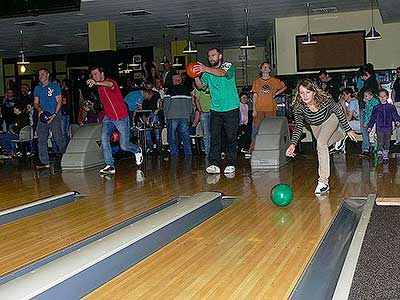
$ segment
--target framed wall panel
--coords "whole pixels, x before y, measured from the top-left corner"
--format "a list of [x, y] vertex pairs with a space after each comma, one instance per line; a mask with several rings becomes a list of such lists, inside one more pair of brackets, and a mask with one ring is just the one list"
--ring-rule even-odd
[[296, 49], [297, 71], [309, 71], [325, 69], [344, 69], [357, 68], [366, 64], [366, 54], [365, 31], [354, 31], [350, 32], [343, 32], [319, 34], [312, 35], [317, 40], [317, 44], [307, 45], [302, 45], [301, 42], [305, 37], [305, 35], [300, 35], [296, 36]]

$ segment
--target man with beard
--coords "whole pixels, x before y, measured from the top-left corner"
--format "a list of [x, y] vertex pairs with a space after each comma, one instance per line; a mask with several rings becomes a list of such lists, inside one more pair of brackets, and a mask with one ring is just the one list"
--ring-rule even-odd
[[231, 63], [222, 61], [222, 54], [219, 48], [212, 48], [208, 50], [208, 59], [211, 66], [209, 67], [200, 63], [192, 69], [196, 73], [202, 74], [201, 78], [195, 78], [195, 83], [198, 89], [204, 89], [209, 88], [212, 99], [210, 109], [211, 113], [210, 117], [211, 131], [211, 143], [208, 157], [209, 165], [206, 169], [207, 173], [212, 174], [219, 174], [220, 170], [222, 141], [222, 136], [225, 132], [226, 141], [225, 139], [227, 163], [223, 173], [229, 176], [234, 174], [237, 154], [237, 134], [239, 126], [239, 103], [240, 103], [236, 86], [234, 66]]

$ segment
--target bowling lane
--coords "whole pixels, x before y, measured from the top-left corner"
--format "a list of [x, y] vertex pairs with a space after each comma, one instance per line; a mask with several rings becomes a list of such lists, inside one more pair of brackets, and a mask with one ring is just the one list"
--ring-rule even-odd
[[[315, 163], [311, 157], [309, 161], [298, 160], [277, 172], [255, 172], [251, 175], [246, 168], [239, 168], [234, 180], [222, 179], [215, 185], [215, 190], [222, 190], [229, 195], [240, 195], [239, 201], [193, 230], [175, 241], [85, 297], [85, 299], [116, 299], [120, 300], [145, 299], [260, 299], [282, 300], [287, 298], [330, 223], [340, 203], [345, 196], [368, 192], [371, 187], [360, 187], [345, 179], [359, 180], [360, 170], [356, 168], [353, 173], [347, 169], [347, 175], [355, 178], [341, 177], [342, 168], [355, 161], [339, 161], [331, 182], [332, 189], [330, 194], [324, 197], [316, 197], [313, 193], [315, 186]], [[294, 193], [294, 200], [287, 208], [279, 208], [272, 203], [269, 198], [270, 189], [277, 183], [284, 182], [293, 187]]]
[[61, 194], [72, 190], [61, 181], [47, 175], [55, 172], [54, 169], [47, 170], [41, 173], [35, 171], [30, 161], [22, 165], [19, 162], [7, 160], [0, 160], [0, 211], [4, 210], [25, 204], [54, 195]]
[[[203, 227], [163, 249], [163, 262], [170, 267], [157, 269], [158, 259], [157, 253], [134, 270], [148, 278], [135, 284], [143, 295], [149, 295], [148, 286], [162, 293], [166, 283], [150, 279], [154, 274], [148, 269], [148, 265], [161, 274], [173, 268], [181, 273], [168, 272], [173, 286], [180, 286], [188, 275], [186, 269], [214, 285], [210, 286], [219, 293], [223, 285], [231, 281], [229, 271], [245, 281], [262, 280], [267, 281], [272, 289], [277, 289], [277, 280], [285, 282], [284, 287], [292, 286], [293, 280], [301, 271], [343, 197], [367, 194], [376, 191], [378, 178], [368, 165], [363, 165], [353, 158], [336, 160], [332, 168], [331, 192], [328, 197], [321, 199], [315, 197], [313, 193], [316, 181], [316, 166], [314, 157], [310, 155], [297, 160], [278, 171], [251, 172], [248, 160], [240, 160], [234, 179], [226, 178], [223, 174], [208, 176], [204, 171], [205, 159], [197, 157], [186, 159], [148, 158], [142, 167], [144, 174], [137, 174], [137, 168], [131, 160], [122, 161], [117, 164], [116, 176], [100, 177], [96, 170], [80, 173], [59, 173], [49, 170], [33, 172], [30, 165], [11, 171], [4, 166], [0, 170], [0, 185], [7, 187], [6, 176], [16, 175], [16, 179], [7, 177], [16, 199], [29, 190], [34, 195], [57, 194], [76, 189], [89, 197], [74, 203], [12, 223], [0, 226], [0, 239], [2, 243], [2, 255], [0, 259], [0, 274], [6, 274], [79, 241], [173, 198], [180, 195], [189, 195], [203, 191], [220, 191], [227, 195], [238, 196], [241, 200], [217, 217], [205, 223]], [[269, 199], [270, 190], [276, 183], [288, 183], [294, 191], [294, 201], [286, 208], [277, 208]], [[199, 284], [183, 287], [187, 294], [199, 289], [210, 291], [208, 284]], [[386, 178], [378, 188], [399, 193], [398, 188], [387, 187]], [[225, 293], [240, 293], [231, 286]], [[257, 266], [269, 267], [270, 273], [264, 272]], [[279, 290], [279, 296], [287, 292], [284, 288]], [[261, 294], [268, 295], [269, 291], [262, 289]], [[360, 185], [366, 178], [370, 181]], [[274, 256], [271, 249], [277, 249]], [[189, 256], [196, 252], [198, 256]], [[178, 252], [180, 257], [173, 256]], [[265, 256], [266, 251], [271, 258]], [[389, 171], [395, 174], [391, 167]], [[289, 267], [295, 265], [294, 270]]]
[[[160, 161], [154, 163], [150, 162], [145, 172], [146, 176], [144, 181], [138, 182], [135, 177], [137, 168], [131, 159], [117, 163], [117, 175], [108, 177], [100, 177], [97, 170], [90, 171], [83, 173], [67, 173], [50, 175], [45, 172], [40, 173], [41, 177], [32, 179], [38, 191], [57, 194], [68, 190], [77, 190], [89, 197], [58, 207], [39, 214], [0, 226], [0, 239], [2, 246], [2, 254], [0, 258], [0, 276], [10, 273], [28, 264], [36, 261], [84, 239], [124, 221], [174, 198], [178, 195], [187, 195], [204, 190], [200, 180], [192, 176], [192, 169], [183, 166], [191, 166], [183, 161], [174, 163], [172, 168], [167, 167], [171, 165], [167, 161], [160, 170]], [[14, 193], [16, 199], [25, 194], [21, 189], [20, 193]]]

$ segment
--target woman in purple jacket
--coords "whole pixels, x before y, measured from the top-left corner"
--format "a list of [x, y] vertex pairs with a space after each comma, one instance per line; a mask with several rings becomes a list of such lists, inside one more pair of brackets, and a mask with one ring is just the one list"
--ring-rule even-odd
[[390, 145], [391, 136], [393, 128], [392, 121], [400, 122], [400, 117], [394, 105], [388, 103], [387, 101], [389, 94], [386, 89], [381, 89], [378, 94], [378, 96], [380, 103], [373, 108], [372, 114], [370, 120], [368, 124], [368, 131], [370, 132], [376, 123], [376, 130], [378, 141], [378, 158], [383, 160], [384, 162], [388, 162], [388, 156]]

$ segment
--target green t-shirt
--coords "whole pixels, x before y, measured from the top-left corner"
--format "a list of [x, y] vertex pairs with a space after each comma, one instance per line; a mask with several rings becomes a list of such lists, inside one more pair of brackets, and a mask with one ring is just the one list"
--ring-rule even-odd
[[194, 95], [198, 97], [199, 97], [200, 107], [201, 105], [202, 112], [210, 112], [210, 110], [211, 98], [209, 89], [204, 90], [206, 91], [194, 89]]
[[209, 88], [211, 96], [211, 104], [210, 109], [214, 111], [220, 112], [224, 112], [239, 108], [239, 104], [240, 102], [236, 86], [235, 77], [234, 67], [231, 63], [227, 62], [223, 62], [220, 67], [222, 69], [227, 72], [227, 76], [216, 76], [212, 74], [208, 73], [203, 73], [201, 80], [204, 84], [203, 91], [207, 87]]

